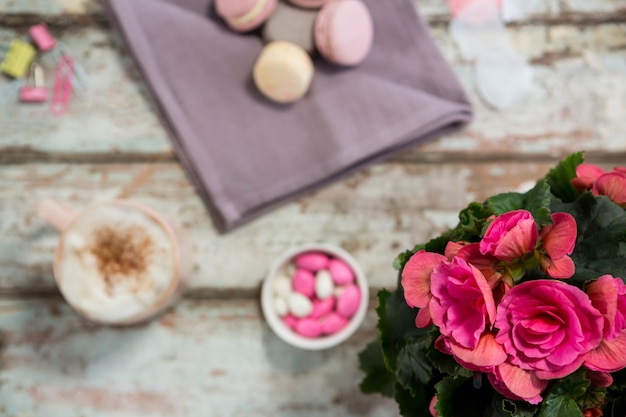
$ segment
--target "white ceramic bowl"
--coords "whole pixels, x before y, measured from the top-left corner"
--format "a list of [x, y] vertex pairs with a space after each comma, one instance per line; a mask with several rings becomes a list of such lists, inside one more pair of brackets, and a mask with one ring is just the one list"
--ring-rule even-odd
[[[367, 310], [369, 294], [366, 278], [360, 266], [350, 254], [341, 248], [330, 244], [322, 243], [308, 243], [289, 249], [276, 259], [270, 268], [268, 274], [263, 283], [261, 293], [261, 307], [266, 320], [274, 332], [287, 343], [302, 349], [315, 350], [327, 349], [337, 345], [349, 338], [358, 328], [362, 322]], [[319, 251], [342, 260], [350, 266], [355, 275], [355, 280], [361, 292], [360, 303], [356, 312], [350, 319], [349, 323], [340, 331], [332, 335], [313, 338], [302, 337], [284, 323], [273, 307], [273, 281], [279, 272], [299, 254], [310, 251]]]

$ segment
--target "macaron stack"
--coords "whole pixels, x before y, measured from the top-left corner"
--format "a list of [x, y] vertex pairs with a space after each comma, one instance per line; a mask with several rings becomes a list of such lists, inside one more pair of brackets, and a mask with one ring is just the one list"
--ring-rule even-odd
[[360, 0], [244, 0], [216, 0], [215, 7], [217, 14], [223, 18], [229, 28], [236, 32], [243, 33], [258, 29], [265, 45], [253, 67], [253, 79], [260, 92], [270, 100], [280, 103], [290, 103], [298, 100], [308, 93], [314, 74], [314, 64], [312, 58], [317, 52], [324, 59], [332, 64], [343, 66], [355, 66], [362, 62], [367, 56], [372, 46], [374, 33], [372, 17], [366, 5]]

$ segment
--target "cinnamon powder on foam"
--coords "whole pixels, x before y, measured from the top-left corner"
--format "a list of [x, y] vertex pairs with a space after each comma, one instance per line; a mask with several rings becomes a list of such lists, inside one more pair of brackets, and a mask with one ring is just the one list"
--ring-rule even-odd
[[128, 287], [134, 291], [138, 291], [142, 285], [142, 276], [148, 268], [150, 257], [154, 251], [154, 244], [150, 237], [141, 227], [131, 226], [119, 229], [105, 226], [95, 230], [93, 243], [88, 250], [96, 259], [98, 269], [104, 281], [107, 293], [112, 294], [115, 287], [122, 285]]

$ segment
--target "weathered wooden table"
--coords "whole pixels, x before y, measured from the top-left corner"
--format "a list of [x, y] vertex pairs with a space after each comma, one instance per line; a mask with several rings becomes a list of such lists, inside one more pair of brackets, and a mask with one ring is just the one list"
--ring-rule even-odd
[[[465, 130], [421, 146], [388, 163], [379, 164], [288, 205], [224, 236], [216, 233], [207, 212], [174, 157], [171, 146], [154, 113], [143, 83], [128, 56], [124, 53], [98, 7], [87, 0], [0, 0], [0, 44], [25, 32], [28, 27], [43, 20], [71, 48], [90, 76], [92, 97], [72, 100], [68, 114], [54, 118], [46, 106], [8, 104], [0, 109], [0, 331], [0, 416], [22, 417], [235, 416], [388, 416], [397, 414], [395, 403], [385, 398], [359, 394], [358, 351], [375, 336], [375, 300], [360, 331], [340, 347], [321, 352], [303, 352], [281, 342], [265, 324], [259, 309], [259, 286], [272, 259], [292, 244], [321, 240], [342, 246], [353, 254], [366, 270], [372, 289], [396, 286], [391, 262], [396, 254], [456, 223], [456, 213], [470, 201], [517, 188], [544, 175], [551, 165], [567, 153], [584, 149], [588, 160], [606, 167], [626, 163], [626, 0], [546, 0], [533, 17], [507, 27], [511, 42], [533, 65], [536, 81], [531, 94], [511, 110], [497, 112], [486, 107], [477, 97], [472, 80], [472, 63], [461, 60], [447, 33], [447, 6], [443, 0], [417, 0], [421, 12], [429, 21], [437, 41], [475, 103], [476, 121]], [[128, 329], [101, 327], [86, 322], [69, 309], [55, 288], [51, 268], [57, 233], [36, 216], [35, 204], [41, 197], [55, 197], [80, 207], [119, 196], [143, 201], [171, 217], [177, 217], [191, 235], [196, 262], [190, 291], [171, 311], [151, 323]]]

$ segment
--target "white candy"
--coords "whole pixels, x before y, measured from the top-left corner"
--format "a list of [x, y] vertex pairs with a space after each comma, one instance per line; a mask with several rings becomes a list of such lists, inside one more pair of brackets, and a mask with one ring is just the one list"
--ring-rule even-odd
[[327, 298], [333, 294], [334, 289], [334, 285], [333, 280], [328, 270], [324, 269], [319, 271], [316, 275], [315, 282], [315, 292], [318, 299], [323, 300]]
[[310, 299], [305, 296], [297, 292], [293, 292], [288, 296], [287, 301], [289, 312], [294, 316], [300, 318], [306, 317], [310, 315], [313, 309], [313, 305]]
[[274, 294], [278, 296], [286, 297], [292, 292], [292, 288], [291, 279], [285, 275], [279, 274], [281, 275], [276, 276], [273, 282], [273, 286], [272, 286]]
[[292, 277], [295, 273], [296, 272], [296, 268], [294, 264], [292, 262], [288, 262], [283, 268], [283, 271], [284, 275], [288, 277]]
[[289, 309], [286, 301], [284, 297], [279, 296], [275, 296], [273, 300], [273, 304], [275, 312], [280, 316], [284, 316], [288, 313]]

